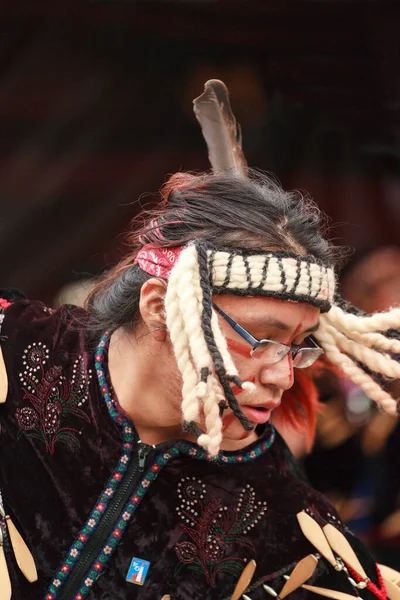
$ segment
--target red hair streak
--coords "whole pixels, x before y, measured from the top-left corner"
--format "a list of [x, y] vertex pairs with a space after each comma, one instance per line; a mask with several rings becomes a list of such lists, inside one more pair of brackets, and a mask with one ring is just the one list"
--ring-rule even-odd
[[273, 412], [273, 423], [277, 426], [278, 430], [281, 422], [283, 428], [288, 426], [294, 429], [297, 433], [305, 436], [306, 444], [306, 453], [310, 452], [315, 439], [317, 413], [321, 405], [318, 400], [318, 392], [316, 387], [310, 374], [306, 373], [301, 370], [297, 370], [294, 377], [294, 384], [290, 389], [284, 392], [281, 403]]
[[320, 358], [310, 367], [306, 369], [294, 369], [294, 384], [290, 389], [284, 392], [280, 406], [274, 410], [272, 420], [279, 430], [279, 426], [281, 423], [284, 431], [285, 425], [291, 427], [297, 432], [305, 437], [306, 442], [305, 447], [307, 453], [311, 451], [315, 439], [317, 415], [321, 407], [318, 389], [314, 381], [321, 377], [322, 372], [331, 371], [338, 379], [341, 375], [340, 369], [332, 365], [324, 358]]

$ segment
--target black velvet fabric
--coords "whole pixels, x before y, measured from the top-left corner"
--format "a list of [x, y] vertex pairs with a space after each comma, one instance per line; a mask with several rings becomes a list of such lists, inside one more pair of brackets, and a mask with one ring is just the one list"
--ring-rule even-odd
[[[268, 452], [247, 463], [240, 463], [240, 453], [225, 453], [238, 459], [236, 464], [219, 464], [181, 455], [164, 467], [140, 504], [109, 563], [88, 595], [91, 600], [157, 600], [170, 593], [171, 600], [222, 600], [231, 596], [241, 571], [250, 559], [256, 559], [257, 567], [249, 595], [254, 600], [268, 597], [262, 587], [263, 582], [279, 591], [285, 582], [283, 576], [303, 557], [316, 551], [298, 527], [296, 514], [305, 508], [322, 526], [328, 522], [345, 531], [334, 510], [327, 500], [299, 477], [287, 447], [278, 435]], [[11, 553], [8, 558], [13, 588], [12, 600], [38, 600], [45, 597], [48, 587], [113, 471], [120, 455], [121, 432], [109, 415], [96, 379], [93, 350], [88, 348], [79, 322], [83, 320], [83, 311], [66, 306], [53, 313], [41, 303], [20, 299], [6, 309], [2, 330], [2, 348], [9, 380], [9, 392], [6, 404], [0, 406], [0, 486], [5, 506], [32, 552], [38, 569], [39, 581], [30, 585], [20, 572]], [[321, 558], [312, 581], [316, 585], [355, 594], [344, 573], [338, 573]], [[144, 586], [125, 581], [132, 557], [148, 560], [151, 564]], [[371, 580], [377, 580], [373, 561], [359, 541], [346, 532]], [[183, 498], [190, 498], [193, 521], [188, 522], [183, 510]], [[299, 599], [312, 596], [302, 589], [291, 596]], [[49, 407], [45, 415], [39, 411], [44, 402]], [[374, 597], [363, 590], [363, 599]], [[223, 525], [216, 529], [213, 518]], [[264, 435], [267, 440], [271, 432], [268, 427]]]

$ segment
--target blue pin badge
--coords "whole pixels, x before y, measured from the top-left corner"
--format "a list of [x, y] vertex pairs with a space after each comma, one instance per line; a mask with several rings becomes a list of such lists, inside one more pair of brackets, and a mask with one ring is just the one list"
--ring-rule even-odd
[[133, 583], [137, 585], [143, 585], [146, 579], [151, 562], [138, 558], [134, 557], [131, 562], [126, 579], [126, 581]]

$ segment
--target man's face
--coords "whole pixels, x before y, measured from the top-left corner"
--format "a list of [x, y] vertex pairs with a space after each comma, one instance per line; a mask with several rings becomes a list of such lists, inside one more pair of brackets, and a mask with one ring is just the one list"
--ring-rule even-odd
[[[213, 298], [213, 302], [257, 339], [269, 339], [295, 347], [301, 344], [318, 323], [320, 309], [304, 303], [285, 301], [260, 297], [238, 297], [231, 295], [220, 295]], [[269, 420], [273, 410], [280, 404], [283, 392], [293, 385], [293, 367], [291, 353], [277, 363], [271, 365], [263, 356], [257, 359], [250, 355], [251, 347], [222, 317], [218, 315], [220, 327], [227, 341], [228, 347], [242, 381], [250, 381], [255, 384], [255, 392], [249, 393], [232, 385], [239, 404], [244, 414], [254, 425], [265, 423]], [[253, 433], [245, 431], [230, 409], [226, 409], [223, 416], [223, 432], [224, 440], [244, 440]]]
[[[305, 303], [285, 301], [260, 297], [238, 297], [231, 295], [218, 295], [213, 297], [213, 302], [257, 339], [269, 339], [293, 346], [300, 345], [318, 323], [319, 309]], [[220, 328], [226, 339], [230, 353], [242, 380], [254, 383], [255, 391], [250, 393], [231, 385], [243, 413], [254, 426], [269, 421], [272, 412], [280, 403], [283, 392], [293, 385], [293, 370], [292, 359], [290, 354], [277, 363], [270, 365], [264, 356], [258, 359], [252, 357], [250, 353], [252, 347], [237, 333], [231, 327], [222, 316], [218, 315]], [[159, 345], [159, 351], [155, 352], [153, 344], [149, 347], [146, 359], [154, 379], [160, 386], [159, 402], [146, 405], [146, 419], [149, 427], [170, 427], [170, 438], [180, 436], [182, 417], [181, 397], [182, 389], [182, 380], [176, 362], [171, 342]], [[246, 431], [234, 415], [231, 409], [227, 408], [223, 415], [223, 436], [227, 448], [239, 442], [244, 446], [254, 440], [254, 431]], [[199, 418], [199, 424], [203, 431], [205, 427], [204, 418]]]

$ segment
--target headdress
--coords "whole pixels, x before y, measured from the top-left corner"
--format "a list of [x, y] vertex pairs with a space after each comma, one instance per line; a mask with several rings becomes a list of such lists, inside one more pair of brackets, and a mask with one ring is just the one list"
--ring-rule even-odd
[[[135, 262], [147, 273], [168, 279], [165, 301], [167, 325], [183, 381], [182, 411], [185, 422], [195, 424], [202, 407], [205, 417], [206, 433], [199, 433], [198, 443], [207, 448], [211, 455], [217, 454], [222, 438], [222, 413], [228, 404], [245, 429], [253, 428], [242, 412], [231, 388], [231, 384], [251, 391], [255, 385], [240, 380], [212, 306], [212, 294], [221, 292], [243, 296], [265, 296], [285, 300], [306, 302], [321, 309], [320, 324], [315, 336], [331, 362], [340, 367], [343, 373], [357, 384], [385, 411], [392, 415], [398, 414], [399, 406], [384, 388], [384, 378], [400, 378], [400, 366], [391, 353], [400, 353], [400, 342], [397, 329], [400, 325], [400, 308], [368, 316], [343, 301], [336, 293], [335, 275], [332, 266], [310, 255], [304, 256], [282, 251], [250, 251], [245, 249], [209, 247], [202, 239], [181, 248], [163, 248], [147, 245], [138, 253]], [[246, 177], [247, 165], [242, 152], [240, 131], [230, 107], [228, 91], [224, 84], [216, 79], [205, 83], [205, 92], [194, 101], [194, 111], [202, 127], [214, 173], [228, 171], [238, 177]]]

